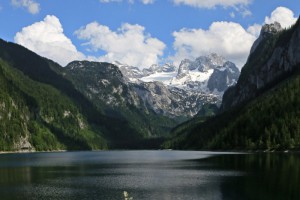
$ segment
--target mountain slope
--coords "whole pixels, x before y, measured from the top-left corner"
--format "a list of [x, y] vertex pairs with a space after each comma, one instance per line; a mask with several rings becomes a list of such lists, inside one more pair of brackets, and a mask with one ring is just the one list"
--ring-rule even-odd
[[250, 100], [261, 94], [266, 90], [287, 77], [297, 68], [297, 65], [300, 61], [300, 49], [299, 45], [300, 35], [300, 26], [299, 21], [296, 24], [288, 30], [282, 30], [281, 27], [278, 23], [266, 25], [262, 28], [260, 36], [254, 44], [253, 46], [247, 62], [243, 68], [241, 75], [236, 86], [231, 88], [223, 95], [222, 109], [225, 110], [231, 107]]
[[157, 114], [152, 110], [146, 107], [134, 89], [132, 83], [128, 85], [118, 67], [112, 64], [86, 61], [73, 61], [64, 68], [65, 77], [72, 81], [75, 87], [91, 101], [98, 109], [102, 110], [105, 115], [116, 118], [122, 119], [128, 121], [129, 126], [142, 138], [150, 138], [164, 136], [168, 133], [171, 128], [175, 126], [175, 121], [169, 118], [159, 114]]
[[[19, 45], [0, 40], [0, 58], [10, 70], [22, 75], [15, 79], [14, 76], [10, 76], [13, 82], [17, 82], [17, 89], [34, 100], [34, 102], [39, 102], [38, 106], [31, 107], [27, 105], [32, 115], [43, 119], [42, 122], [54, 119], [56, 125], [50, 130], [45, 132], [53, 134], [57, 136], [71, 134], [71, 132], [60, 128], [68, 125], [75, 129], [76, 125], [65, 121], [63, 116], [74, 116], [68, 111], [73, 111], [79, 115], [80, 119], [84, 120], [87, 128], [87, 132], [82, 134], [84, 137], [93, 136], [90, 143], [82, 145], [76, 145], [72, 147], [73, 140], [70, 140], [69, 145], [62, 146], [57, 146], [48, 149], [61, 149], [63, 148], [70, 149], [78, 148], [83, 149], [100, 149], [108, 147], [111, 148], [133, 148], [144, 139], [144, 135], [143, 130], [135, 127], [127, 118], [108, 115], [105, 110], [97, 106], [74, 86], [72, 82], [65, 77], [66, 70], [52, 61], [41, 57], [34, 53]], [[39, 113], [44, 105], [47, 106], [46, 115], [48, 111], [55, 116], [46, 119], [40, 116], [45, 116]], [[35, 145], [33, 145], [37, 150], [49, 148], [47, 146], [39, 148]], [[34, 131], [28, 131], [25, 132], [29, 137]], [[155, 121], [161, 119], [153, 117], [151, 120]], [[67, 107], [60, 106], [60, 101], [64, 106], [64, 101]], [[0, 130], [2, 134], [6, 137], [4, 131]], [[41, 137], [43, 137], [42, 131], [39, 131]], [[13, 149], [11, 143], [9, 143], [10, 149]], [[66, 111], [61, 115], [62, 109]], [[31, 119], [28, 121], [35, 121], [35, 119]], [[7, 78], [6, 74], [3, 78]]]
[[1, 84], [0, 97], [0, 134], [0, 143], [1, 150], [52, 150], [67, 149], [71, 150], [78, 149], [101, 149], [106, 148], [106, 141], [101, 137], [101, 133], [92, 129], [87, 123], [85, 118], [79, 111], [74, 103], [66, 96], [62, 94], [56, 89], [50, 86], [31, 80], [19, 71], [13, 68], [2, 60], [0, 60], [0, 80]]
[[222, 57], [213, 53], [207, 56], [201, 56], [194, 60], [194, 61], [186, 59], [182, 61], [178, 68], [170, 64], [166, 64], [162, 66], [153, 65], [148, 68], [141, 70], [138, 68], [120, 64], [116, 62], [116, 64], [120, 69], [126, 81], [132, 85], [147, 107], [157, 113], [174, 118], [181, 117], [188, 119], [197, 114], [200, 109], [206, 104], [215, 104], [219, 106], [221, 103], [222, 95], [227, 88], [235, 84], [240, 74], [239, 70], [234, 63], [227, 61]]
[[173, 132], [174, 138], [165, 144], [166, 148], [221, 149], [300, 149], [300, 77], [299, 73], [300, 65], [299, 36], [300, 38], [300, 20], [289, 30], [276, 31], [261, 40], [251, 54], [243, 70], [236, 86], [227, 90], [224, 96], [222, 105], [223, 113], [218, 115], [203, 122], [200, 118], [196, 118], [191, 121], [177, 127]]

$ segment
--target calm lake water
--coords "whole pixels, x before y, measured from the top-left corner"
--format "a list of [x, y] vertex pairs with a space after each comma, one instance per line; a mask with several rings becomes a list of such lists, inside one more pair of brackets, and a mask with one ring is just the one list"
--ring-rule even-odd
[[249, 154], [222, 153], [191, 151], [103, 151], [99, 152], [80, 152], [46, 153], [6, 154], [0, 155], [0, 199], [35, 199], [39, 200], [48, 199], [54, 199], [121, 200], [125, 198], [123, 194], [126, 190], [134, 200], [195, 200], [199, 199], [212, 200], [226, 199], [231, 200], [271, 199], [276, 200], [300, 199], [300, 155], [288, 153]]

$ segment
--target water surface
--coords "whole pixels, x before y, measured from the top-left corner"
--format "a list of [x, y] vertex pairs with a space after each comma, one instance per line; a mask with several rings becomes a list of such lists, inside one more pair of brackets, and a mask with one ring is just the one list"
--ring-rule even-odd
[[225, 199], [231, 200], [250, 199], [274, 200], [278, 199], [300, 199], [300, 154], [273, 153], [269, 154], [247, 154], [225, 153], [190, 151], [101, 151], [99, 152], [78, 152], [46, 153], [0, 154], [0, 199], [76, 199], [93, 199], [116, 200], [124, 199], [123, 192], [127, 191], [132, 198], [138, 200], [165, 200], [214, 199], [218, 200]]

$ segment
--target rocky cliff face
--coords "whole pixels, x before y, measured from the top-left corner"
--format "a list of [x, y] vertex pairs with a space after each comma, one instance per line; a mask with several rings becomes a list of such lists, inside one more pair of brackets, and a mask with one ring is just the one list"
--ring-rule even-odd
[[238, 105], [255, 97], [260, 94], [263, 90], [276, 84], [280, 80], [284, 79], [287, 75], [299, 69], [300, 65], [300, 21], [298, 20], [296, 24], [289, 30], [282, 30], [279, 24], [275, 23], [270, 25], [265, 25], [262, 29], [261, 34], [257, 41], [255, 42], [247, 62], [242, 70], [241, 75], [236, 86], [231, 88], [225, 93], [223, 98], [222, 109], [225, 110], [233, 106]]
[[255, 51], [257, 47], [263, 40], [272, 36], [283, 30], [280, 23], [276, 22], [275, 22], [271, 24], [265, 24], [262, 28], [260, 34], [260, 35], [256, 41], [254, 43], [251, 48], [250, 53], [251, 54]]
[[216, 96], [203, 93], [196, 93], [191, 91], [187, 91], [176, 87], [171, 88], [166, 86], [160, 82], [142, 82], [139, 84], [132, 84], [132, 87], [141, 100], [141, 103], [150, 110], [153, 110], [155, 113], [172, 117], [191, 117], [195, 115], [202, 107], [205, 103], [210, 102], [213, 104], [217, 104], [219, 102]]
[[238, 69], [235, 65], [235, 64], [229, 61], [228, 61], [224, 63], [222, 67], [216, 67], [213, 72], [208, 81], [207, 87], [208, 87], [210, 91], [218, 90], [216, 91], [221, 92], [228, 90], [227, 89], [227, 88], [234, 85], [237, 81], [239, 77], [240, 73]]
[[[148, 82], [137, 81], [133, 82], [129, 81], [130, 78], [125, 77], [121, 72], [117, 66], [107, 63], [103, 63], [83, 61], [76, 61], [71, 63], [65, 68], [67, 76], [70, 77], [77, 86], [77, 88], [94, 102], [98, 102], [97, 105], [103, 109], [108, 114], [114, 115], [116, 110], [128, 110], [132, 108], [139, 110], [143, 113], [154, 113], [158, 115], [167, 116], [172, 118], [181, 117], [190, 117], [196, 114], [201, 108], [203, 104], [207, 102], [214, 103], [219, 103], [218, 97], [217, 99], [215, 95], [206, 94], [201, 92], [197, 93], [177, 88], [170, 87], [158, 81]], [[161, 69], [164, 70], [173, 70], [172, 66]], [[122, 73], [132, 75], [132, 73]], [[126, 70], [130, 69], [127, 65]], [[126, 68], [122, 67], [122, 71]]]
[[229, 87], [235, 84], [240, 74], [239, 70], [235, 65], [235, 64], [214, 53], [207, 56], [201, 56], [194, 60], [193, 61], [188, 59], [183, 60], [178, 67], [170, 64], [166, 64], [162, 66], [156, 65], [141, 70], [137, 68], [124, 65], [117, 63], [116, 64], [120, 69], [124, 77], [125, 82], [133, 88], [134, 94], [135, 96], [139, 96], [139, 107], [142, 105], [148, 109], [160, 114], [173, 117], [180, 116], [186, 116], [190, 117], [196, 114], [201, 109], [204, 104], [213, 104], [220, 105], [223, 93]]

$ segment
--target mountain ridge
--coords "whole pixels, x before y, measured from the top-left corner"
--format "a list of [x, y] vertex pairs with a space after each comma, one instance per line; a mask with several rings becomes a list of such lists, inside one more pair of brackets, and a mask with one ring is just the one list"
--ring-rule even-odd
[[255, 150], [298, 150], [300, 149], [300, 134], [299, 111], [300, 99], [298, 98], [300, 93], [300, 86], [299, 82], [300, 78], [300, 50], [299, 46], [300, 30], [300, 18], [295, 25], [286, 30], [276, 30], [269, 34], [254, 45], [258, 45], [251, 53], [246, 64], [242, 70], [237, 84], [226, 91], [223, 97], [222, 112], [215, 116], [208, 119], [204, 119], [196, 117], [185, 123], [180, 125], [172, 131], [173, 137], [163, 145], [165, 148], [186, 149]]

